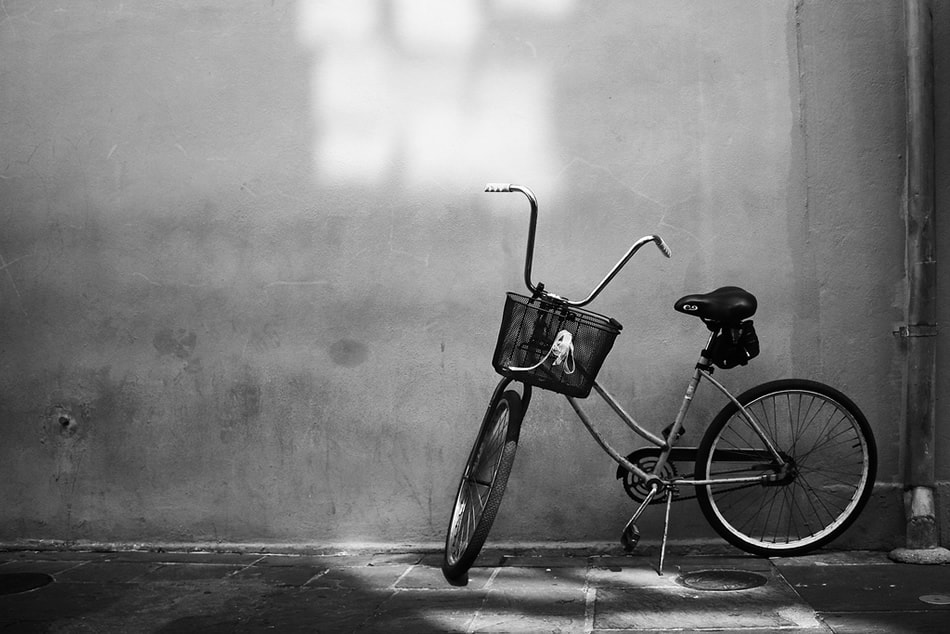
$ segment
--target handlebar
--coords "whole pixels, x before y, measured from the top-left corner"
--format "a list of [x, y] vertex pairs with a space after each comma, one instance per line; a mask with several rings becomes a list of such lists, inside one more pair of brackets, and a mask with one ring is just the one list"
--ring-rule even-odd
[[501, 183], [489, 183], [486, 187], [485, 192], [492, 193], [500, 193], [519, 192], [526, 196], [530, 204], [529, 232], [527, 241], [524, 280], [527, 287], [533, 294], [543, 294], [575, 307], [582, 307], [592, 302], [603, 289], [616, 275], [641, 247], [650, 242], [654, 242], [665, 257], [670, 258], [672, 254], [670, 248], [659, 235], [644, 236], [635, 242], [626, 253], [583, 301], [571, 301], [544, 291], [542, 286], [533, 284], [531, 277], [538, 213], [538, 204], [536, 196], [529, 188], [520, 185]]

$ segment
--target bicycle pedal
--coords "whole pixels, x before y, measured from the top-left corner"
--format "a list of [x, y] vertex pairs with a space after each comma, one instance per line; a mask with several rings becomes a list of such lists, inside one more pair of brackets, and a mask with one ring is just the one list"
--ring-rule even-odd
[[626, 552], [632, 552], [638, 545], [640, 538], [640, 532], [636, 526], [637, 525], [630, 524], [623, 530], [620, 542]]

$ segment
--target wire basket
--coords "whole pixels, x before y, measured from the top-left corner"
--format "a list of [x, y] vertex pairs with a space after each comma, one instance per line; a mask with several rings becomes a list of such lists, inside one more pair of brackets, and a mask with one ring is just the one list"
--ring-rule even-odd
[[[527, 297], [514, 293], [507, 293], [502, 322], [493, 358], [493, 367], [502, 375], [535, 386], [582, 399], [589, 395], [594, 381], [622, 326], [615, 320], [595, 313], [574, 308], [544, 297]], [[555, 354], [559, 342], [569, 340], [573, 346], [570, 360]], [[571, 336], [566, 338], [565, 331]]]

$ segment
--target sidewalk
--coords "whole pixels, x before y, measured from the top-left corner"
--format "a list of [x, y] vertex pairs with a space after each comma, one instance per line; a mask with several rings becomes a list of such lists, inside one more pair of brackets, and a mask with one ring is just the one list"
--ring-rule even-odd
[[[833, 552], [796, 559], [764, 560], [740, 555], [670, 555], [659, 577], [656, 557], [572, 555], [557, 551], [517, 555], [486, 551], [464, 588], [446, 584], [439, 569], [439, 553], [363, 554], [334, 556], [131, 552], [0, 552], [0, 592], [9, 592], [18, 581], [53, 580], [46, 585], [27, 592], [0, 595], [0, 632], [443, 632], [666, 632], [670, 631], [907, 633], [946, 631], [950, 614], [950, 566], [921, 566], [893, 563], [881, 552]], [[729, 590], [721, 588], [756, 584], [749, 589]]]

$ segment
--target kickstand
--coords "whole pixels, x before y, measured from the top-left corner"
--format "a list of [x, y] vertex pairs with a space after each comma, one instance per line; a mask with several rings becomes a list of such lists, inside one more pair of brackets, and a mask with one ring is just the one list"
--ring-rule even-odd
[[670, 509], [673, 497], [671, 488], [666, 491], [666, 503], [663, 535], [661, 543], [661, 548], [660, 552], [658, 569], [657, 571], [659, 576], [663, 576], [663, 570], [667, 540], [670, 513]]

